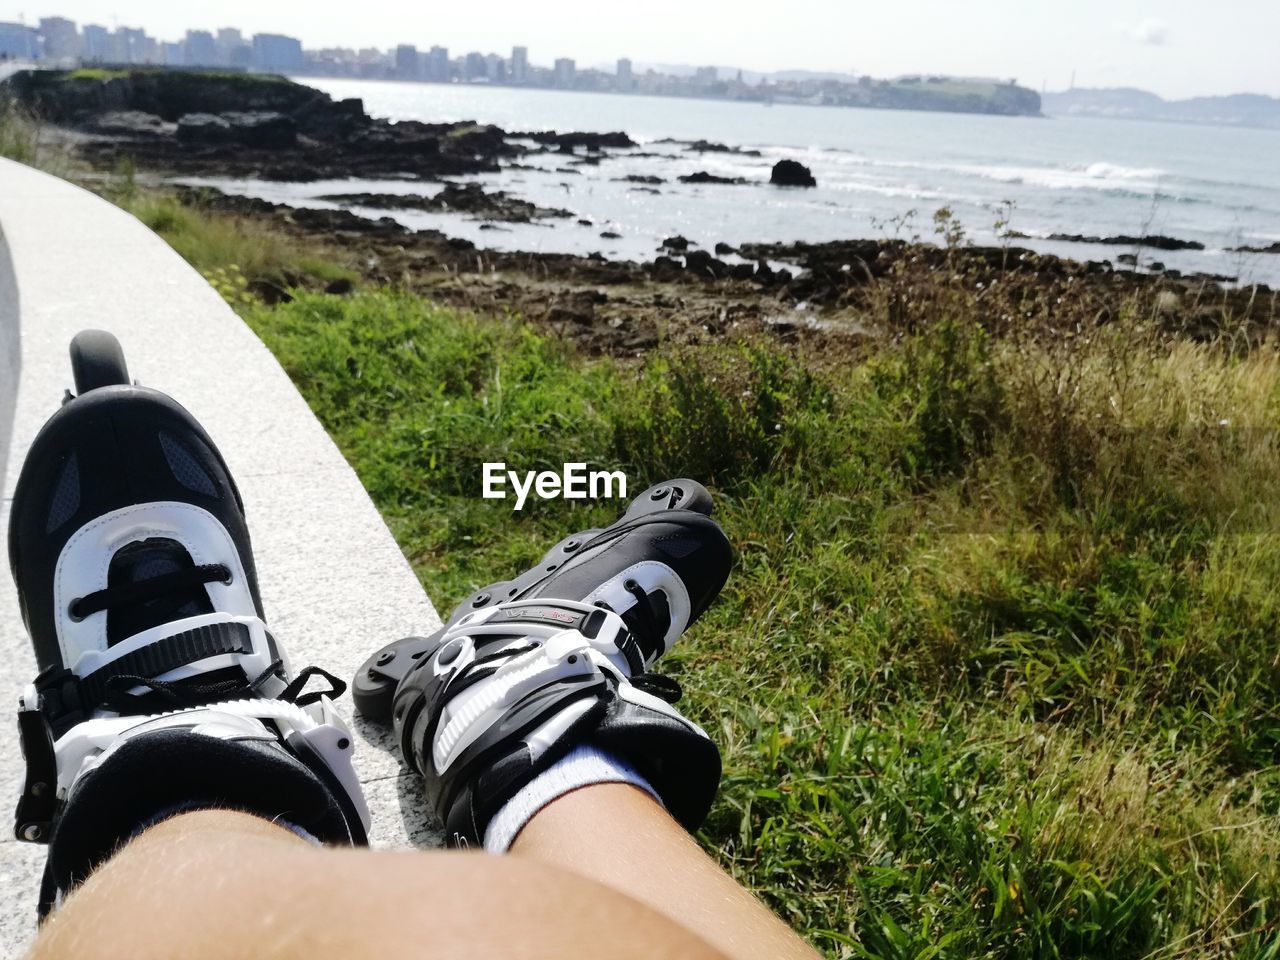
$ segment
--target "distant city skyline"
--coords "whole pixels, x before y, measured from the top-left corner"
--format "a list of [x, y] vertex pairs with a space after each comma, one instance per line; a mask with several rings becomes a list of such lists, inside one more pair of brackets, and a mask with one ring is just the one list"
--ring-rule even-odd
[[0, 20], [0, 57], [32, 60], [52, 67], [142, 66], [268, 72], [300, 76], [536, 87], [571, 91], [606, 92], [834, 106], [956, 110], [1025, 114], [1039, 112], [1040, 98], [1035, 92], [1015, 87], [1012, 77], [961, 81], [935, 74], [913, 75], [894, 80], [827, 74], [799, 75], [746, 75], [743, 71], [709, 66], [660, 71], [650, 67], [637, 70], [631, 58], [619, 58], [611, 69], [579, 68], [574, 58], [557, 57], [550, 67], [531, 62], [527, 46], [515, 45], [508, 56], [477, 51], [462, 53], [437, 45], [420, 51], [415, 44], [401, 43], [392, 48], [305, 47], [299, 38], [282, 34], [246, 34], [237, 27], [187, 28], [179, 40], [165, 40], [136, 27], [81, 24], [63, 16], [41, 17], [34, 25]]
[[407, 8], [384, 0], [367, 0], [341, 14], [292, 0], [264, 4], [233, 0], [211, 0], [195, 8], [154, 0], [107, 5], [91, 0], [58, 0], [35, 9], [26, 4], [0, 4], [0, 20], [35, 24], [41, 17], [62, 16], [79, 22], [139, 28], [166, 41], [178, 41], [191, 28], [237, 27], [245, 34], [280, 34], [298, 37], [307, 48], [339, 47], [393, 49], [400, 44], [511, 55], [512, 47], [525, 47], [530, 62], [552, 65], [556, 59], [574, 59], [579, 67], [612, 66], [624, 57], [638, 64], [713, 64], [764, 73], [791, 70], [894, 76], [919, 73], [1012, 78], [1035, 90], [1080, 87], [1135, 86], [1172, 98], [1244, 92], [1280, 95], [1275, 48], [1280, 31], [1280, 5], [1268, 0], [1235, 0], [1208, 10], [1199, 0], [1080, 0], [1068, 5], [1006, 0], [902, 0], [892, 5], [859, 3], [854, 0], [794, 0], [786, 5], [705, 0], [697, 4], [652, 0], [643, 7], [620, 8], [581, 0], [548, 0], [539, 4], [492, 0], [482, 9], [464, 5]]

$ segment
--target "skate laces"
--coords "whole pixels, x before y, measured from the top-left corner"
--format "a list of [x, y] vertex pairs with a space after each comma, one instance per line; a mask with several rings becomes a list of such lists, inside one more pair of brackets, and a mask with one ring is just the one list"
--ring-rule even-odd
[[112, 585], [72, 600], [68, 607], [68, 614], [72, 620], [78, 622], [96, 613], [150, 602], [175, 592], [214, 582], [231, 583], [232, 571], [224, 564], [205, 564], [163, 574], [133, 583]]
[[[211, 682], [195, 683], [189, 680], [164, 681], [142, 676], [118, 675], [111, 678], [106, 685], [106, 705], [120, 713], [135, 713], [141, 705], [155, 706], [158, 701], [171, 708], [202, 706], [218, 701], [245, 699], [256, 696], [269, 678], [283, 671], [283, 661], [277, 658], [255, 677], [233, 676]], [[316, 702], [324, 695], [336, 700], [348, 688], [345, 682], [314, 664], [303, 669], [275, 699], [305, 706]], [[329, 685], [329, 690], [302, 692], [313, 676], [321, 676]], [[139, 687], [145, 688], [145, 692], [133, 692]], [[227, 668], [238, 673], [240, 668]]]
[[[105, 705], [124, 714], [162, 707], [172, 709], [203, 705], [214, 702], [256, 697], [271, 677], [283, 675], [283, 659], [277, 658], [255, 676], [249, 678], [240, 667], [226, 667], [201, 676], [166, 681], [135, 674], [119, 674], [108, 679], [103, 693]], [[68, 607], [69, 616], [78, 621], [96, 613], [138, 606], [174, 596], [180, 597], [184, 591], [213, 582], [231, 583], [232, 573], [228, 565], [215, 563], [200, 565], [169, 572], [131, 583], [115, 584], [73, 600]], [[287, 685], [278, 698], [302, 706], [315, 702], [322, 696], [339, 697], [346, 689], [345, 682], [318, 667], [309, 666]], [[322, 676], [330, 684], [327, 691], [303, 693], [306, 684], [313, 676]]]

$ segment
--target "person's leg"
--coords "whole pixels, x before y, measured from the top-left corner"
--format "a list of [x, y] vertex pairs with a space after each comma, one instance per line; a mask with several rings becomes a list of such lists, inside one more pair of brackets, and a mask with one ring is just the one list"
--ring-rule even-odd
[[511, 848], [513, 859], [530, 859], [568, 869], [636, 898], [705, 938], [710, 944], [733, 958], [815, 958], [815, 951], [716, 864], [680, 826], [646, 793], [627, 784], [605, 783], [569, 792], [542, 808], [521, 831]]
[[468, 958], [505, 957], [716, 958], [722, 956], [689, 931], [636, 900], [570, 872], [527, 858], [503, 858], [463, 853], [383, 852], [315, 847], [289, 831], [257, 817], [225, 810], [182, 814], [145, 831], [90, 876], [45, 923], [30, 955], [31, 960], [164, 957], [170, 960], [257, 958], [312, 960], [322, 957], [384, 960], [394, 957]]

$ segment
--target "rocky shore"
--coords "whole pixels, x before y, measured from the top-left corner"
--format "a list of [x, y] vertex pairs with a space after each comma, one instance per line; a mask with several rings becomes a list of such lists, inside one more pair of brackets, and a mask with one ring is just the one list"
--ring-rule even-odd
[[[1074, 336], [1082, 314], [1100, 325], [1119, 319], [1126, 310], [1145, 309], [1171, 334], [1205, 340], [1221, 333], [1225, 317], [1262, 335], [1280, 311], [1277, 294], [1264, 287], [1230, 288], [1202, 278], [1138, 273], [1099, 262], [1077, 262], [1012, 246], [942, 248], [893, 240], [858, 240], [824, 243], [717, 245], [709, 252], [681, 237], [667, 238], [651, 261], [640, 263], [560, 254], [495, 252], [433, 230], [411, 231], [391, 218], [365, 218], [350, 211], [298, 208], [201, 188], [183, 189], [183, 203], [214, 214], [235, 216], [318, 243], [332, 243], [361, 265], [364, 283], [406, 285], [441, 302], [485, 313], [516, 313], [574, 341], [586, 351], [638, 357], [661, 341], [691, 343], [737, 333], [758, 333], [806, 344], [834, 363], [875, 333], [866, 318], [936, 295], [942, 286], [992, 300], [992, 328], [1031, 320], [1043, 330]], [[290, 296], [284, 287], [255, 291], [268, 301]], [[329, 292], [344, 293], [350, 284], [340, 283]]]
[[[303, 181], [350, 178], [408, 178], [445, 184], [431, 195], [340, 192], [318, 197], [346, 209], [303, 209], [201, 189], [182, 188], [182, 201], [213, 213], [245, 218], [314, 242], [337, 245], [370, 282], [406, 283], [442, 301], [480, 310], [514, 311], [570, 337], [589, 350], [636, 355], [663, 339], [694, 340], [754, 329], [791, 339], [850, 344], [869, 334], [867, 318], [884, 312], [887, 302], [930, 296], [940, 276], [999, 302], [990, 319], [993, 326], [1027, 316], [1048, 329], [1085, 313], [1103, 324], [1138, 300], [1167, 328], [1198, 337], [1214, 335], [1226, 317], [1261, 328], [1276, 318], [1276, 294], [1264, 287], [1234, 288], [1222, 277], [1124, 269], [1127, 253], [1109, 261], [1083, 262], [1047, 256], [1015, 245], [948, 249], [889, 240], [700, 247], [681, 237], [668, 238], [647, 262], [621, 262], [600, 256], [493, 252], [433, 230], [411, 231], [390, 217], [354, 211], [405, 210], [460, 214], [498, 230], [505, 223], [555, 222], [576, 216], [571, 210], [539, 206], [513, 195], [446, 178], [516, 167], [533, 153], [554, 154], [568, 164], [594, 162], [614, 151], [634, 151], [637, 145], [623, 132], [509, 131], [473, 123], [390, 122], [369, 117], [358, 100], [334, 101], [324, 93], [281, 78], [152, 71], [17, 74], [9, 86], [24, 105], [69, 134], [86, 161], [107, 170], [124, 159], [152, 174]], [[1176, 238], [1060, 236], [1058, 240], [1171, 250], [1195, 247]], [[773, 189], [812, 187], [813, 175], [801, 164], [787, 160], [773, 167]], [[708, 141], [669, 141], [654, 146], [689, 157], [741, 150]], [[669, 178], [712, 186], [736, 180], [702, 171]], [[637, 190], [658, 190], [663, 177], [631, 176]], [[265, 299], [289, 296], [284, 288], [256, 290]], [[1069, 299], [1070, 312], [1054, 307]]]

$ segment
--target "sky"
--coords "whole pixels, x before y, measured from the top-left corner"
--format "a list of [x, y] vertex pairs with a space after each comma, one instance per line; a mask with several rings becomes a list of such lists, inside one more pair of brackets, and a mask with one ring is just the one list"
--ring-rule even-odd
[[277, 32], [298, 36], [306, 46], [447, 45], [453, 55], [475, 49], [506, 54], [514, 44], [527, 45], [533, 63], [549, 66], [556, 56], [572, 56], [583, 66], [610, 65], [622, 55], [642, 63], [710, 64], [764, 71], [795, 69], [868, 73], [878, 77], [920, 72], [1010, 78], [1035, 89], [1062, 90], [1074, 80], [1081, 87], [1136, 86], [1170, 98], [1243, 92], [1280, 96], [1280, 0], [874, 0], [643, 0], [626, 4], [612, 0], [474, 0], [464, 3], [369, 0], [340, 4], [301, 0], [206, 0], [198, 5], [159, 0], [44, 0], [36, 5], [0, 0], [0, 20], [36, 21], [40, 16], [62, 15], [78, 21], [141, 27], [163, 39], [179, 39], [186, 29], [236, 26], [247, 32]]

